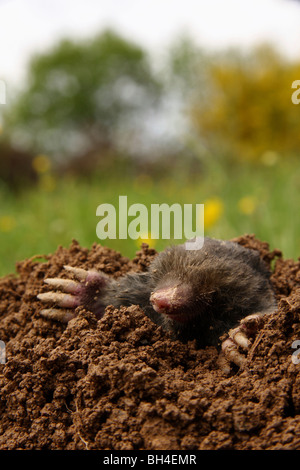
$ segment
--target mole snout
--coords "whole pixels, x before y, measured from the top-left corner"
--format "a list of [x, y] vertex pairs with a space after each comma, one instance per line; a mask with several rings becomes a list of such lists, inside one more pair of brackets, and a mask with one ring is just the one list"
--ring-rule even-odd
[[192, 294], [190, 286], [184, 285], [170, 285], [172, 286], [163, 287], [158, 289], [151, 293], [150, 300], [153, 308], [157, 313], [164, 314], [174, 319], [181, 319], [181, 314], [190, 300]]
[[150, 300], [155, 311], [159, 313], [166, 313], [170, 310], [175, 308], [174, 307], [176, 302], [177, 294], [177, 290], [178, 289], [176, 286], [174, 287], [163, 288], [159, 290], [152, 293], [150, 297]]

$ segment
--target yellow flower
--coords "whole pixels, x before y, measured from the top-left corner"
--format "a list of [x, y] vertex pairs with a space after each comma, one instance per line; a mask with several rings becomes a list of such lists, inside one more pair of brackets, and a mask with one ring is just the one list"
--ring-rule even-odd
[[146, 234], [148, 233], [144, 234], [136, 240], [136, 244], [140, 249], [140, 247], [142, 243], [147, 243], [153, 249], [156, 244], [157, 240], [155, 239], [151, 239], [151, 234]]
[[216, 197], [217, 198], [212, 198], [205, 201], [204, 206], [204, 226], [205, 228], [209, 228], [214, 225], [221, 216], [223, 212], [224, 207], [223, 203], [220, 199]]
[[238, 207], [240, 212], [246, 215], [250, 215], [253, 214], [257, 206], [257, 202], [255, 198], [252, 196], [246, 196], [242, 198], [241, 198], [238, 203]]
[[11, 231], [15, 228], [16, 224], [16, 221], [14, 217], [8, 215], [0, 217], [0, 231], [3, 232], [7, 233]]
[[37, 173], [43, 173], [47, 172], [50, 168], [51, 166], [51, 162], [49, 158], [45, 155], [41, 154], [35, 157], [32, 162], [32, 165], [34, 169]]

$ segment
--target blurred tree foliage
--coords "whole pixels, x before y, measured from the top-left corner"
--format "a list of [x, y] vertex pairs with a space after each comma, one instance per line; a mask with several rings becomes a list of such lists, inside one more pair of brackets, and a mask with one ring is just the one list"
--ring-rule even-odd
[[48, 52], [34, 57], [29, 65], [28, 81], [5, 116], [5, 128], [14, 146], [46, 153], [50, 156], [69, 157], [83, 155], [94, 149], [110, 149], [125, 134], [134, 133], [134, 123], [144, 110], [154, 106], [160, 92], [160, 85], [153, 75], [147, 54], [142, 48], [127, 41], [108, 29], [101, 34], [89, 40], [64, 40]]
[[165, 91], [169, 89], [178, 94], [180, 93], [183, 99], [184, 104], [187, 104], [189, 98], [194, 99], [195, 91], [204, 86], [205, 74], [210, 57], [209, 53], [204, 50], [196, 44], [190, 36], [185, 34], [178, 37], [171, 45], [168, 50], [162, 67], [163, 75], [163, 81], [165, 85]]
[[[145, 146], [155, 166], [159, 160], [171, 161], [170, 168], [180, 174], [193, 164], [197, 160], [208, 163], [208, 157], [230, 161], [245, 160], [270, 162], [279, 157], [298, 153], [300, 146], [300, 107], [291, 102], [293, 80], [300, 79], [300, 62], [285, 61], [272, 47], [265, 45], [251, 51], [231, 50], [213, 54], [200, 48], [188, 37], [178, 38], [164, 54], [156, 71], [145, 49], [108, 30], [88, 40], [63, 40], [50, 51], [34, 57], [29, 65], [27, 81], [4, 116], [4, 131], [12, 149], [20, 149], [25, 152], [44, 153], [60, 162], [69, 162], [69, 168], [78, 173], [95, 171], [99, 157], [104, 171], [108, 162], [112, 162], [118, 153], [124, 156], [124, 163], [131, 161], [130, 149], [135, 145], [135, 154], [142, 154]], [[166, 148], [157, 146], [158, 142], [167, 142]], [[144, 137], [149, 132], [149, 141]]]
[[[293, 91], [291, 87], [293, 81], [300, 78], [300, 62], [293, 62], [285, 60], [272, 48], [266, 44], [248, 53], [233, 50], [211, 58], [205, 65], [205, 71], [199, 70], [199, 82], [201, 86], [196, 87], [190, 107], [190, 115], [198, 137], [213, 154], [225, 156], [230, 160], [235, 159], [257, 161], [270, 159], [275, 155], [284, 157], [299, 154], [300, 142], [300, 108], [292, 103], [291, 98]], [[203, 86], [203, 75], [206, 79]]]

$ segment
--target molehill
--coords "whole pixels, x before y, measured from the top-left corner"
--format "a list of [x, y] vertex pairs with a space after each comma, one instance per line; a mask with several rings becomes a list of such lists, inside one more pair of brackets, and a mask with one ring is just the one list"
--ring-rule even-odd
[[170, 339], [169, 335], [150, 321], [138, 306], [123, 307], [118, 310], [108, 306], [103, 318], [97, 321], [93, 314], [81, 308], [77, 308], [78, 316], [65, 325], [42, 318], [38, 313], [42, 306], [35, 296], [46, 288], [42, 281], [47, 277], [64, 276], [63, 265], [68, 264], [85, 268], [97, 268], [116, 278], [130, 271], [144, 271], [156, 253], [145, 244], [132, 261], [103, 246], [95, 244], [89, 249], [83, 248], [74, 240], [69, 248], [59, 247], [54, 254], [25, 260], [16, 264], [17, 275], [10, 275], [0, 279], [0, 338], [6, 345], [6, 363], [0, 365], [0, 449], [99, 449], [118, 450], [145, 449], [150, 450], [241, 449], [300, 449], [300, 364], [292, 346], [294, 341], [300, 340], [300, 262], [284, 258], [279, 250], [270, 251], [268, 244], [257, 240], [252, 234], [235, 239], [243, 245], [257, 250], [272, 270], [272, 280], [278, 301], [278, 311], [267, 317], [250, 350], [243, 370], [233, 369], [230, 377], [222, 375], [217, 364], [218, 349], [211, 347], [197, 349], [194, 341], [184, 344]]

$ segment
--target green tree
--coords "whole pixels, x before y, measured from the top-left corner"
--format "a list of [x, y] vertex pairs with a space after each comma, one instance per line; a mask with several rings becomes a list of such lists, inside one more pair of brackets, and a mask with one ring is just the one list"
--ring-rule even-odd
[[153, 76], [146, 52], [140, 47], [122, 38], [109, 30], [89, 40], [63, 40], [50, 51], [34, 57], [30, 62], [27, 82], [6, 114], [4, 127], [15, 145], [19, 145], [24, 149], [47, 153], [52, 156], [80, 155], [93, 149], [114, 146], [119, 136], [133, 131], [133, 119], [147, 107], [154, 106], [159, 94], [160, 86]]

